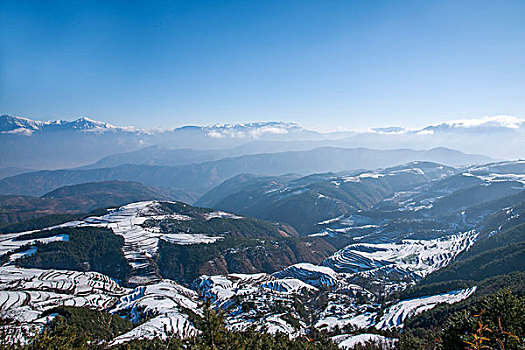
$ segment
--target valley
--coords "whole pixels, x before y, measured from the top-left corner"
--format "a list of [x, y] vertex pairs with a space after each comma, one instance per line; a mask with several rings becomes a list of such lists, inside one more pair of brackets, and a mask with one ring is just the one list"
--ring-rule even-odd
[[74, 1], [0, 0], [0, 189], [0, 350], [525, 350], [525, 42], [525, 1], [508, 0], [488, 1], [176, 1]]
[[[71, 219], [67, 217], [53, 218], [52, 225], [42, 227], [46, 217], [25, 223], [24, 229], [1, 234], [0, 311], [6, 323], [1, 327], [11, 340], [24, 341], [56, 317], [52, 310], [58, 307], [85, 307], [120, 316], [131, 322], [134, 327], [108, 340], [114, 346], [138, 339], [166, 338], [174, 334], [181, 338], [199, 335], [193, 319], [203, 316], [205, 302], [225, 313], [225, 326], [232, 331], [256, 330], [274, 334], [284, 333], [293, 338], [311, 335], [313, 331], [329, 335], [337, 344], [351, 344], [355, 339], [381, 337], [395, 341], [389, 334], [411, 325], [420, 316], [449, 304], [460, 305], [488, 294], [497, 279], [510, 274], [518, 279], [510, 286], [519, 290], [524, 266], [525, 162], [515, 161], [456, 168], [428, 162], [415, 162], [389, 168], [340, 174], [329, 173], [306, 176], [238, 176], [224, 182], [197, 201], [215, 209], [208, 209], [170, 200], [145, 200], [100, 210]], [[72, 191], [58, 189], [54, 198], [62, 191], [71, 197]]]

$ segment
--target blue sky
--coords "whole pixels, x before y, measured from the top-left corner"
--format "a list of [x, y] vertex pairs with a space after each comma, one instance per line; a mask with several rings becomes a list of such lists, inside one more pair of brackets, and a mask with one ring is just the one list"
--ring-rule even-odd
[[447, 120], [503, 114], [525, 117], [525, 1], [305, 1], [44, 1], [2, 0], [0, 8], [0, 112], [42, 119], [70, 119], [85, 116], [119, 125], [135, 125], [141, 127], [173, 127], [178, 125], [271, 120], [291, 121], [320, 129], [353, 129], [394, 125], [418, 127]]

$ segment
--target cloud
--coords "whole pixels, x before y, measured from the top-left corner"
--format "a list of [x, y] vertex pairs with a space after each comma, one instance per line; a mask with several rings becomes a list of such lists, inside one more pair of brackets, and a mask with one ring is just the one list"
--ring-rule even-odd
[[400, 127], [382, 127], [380, 128], [373, 128], [368, 130], [367, 132], [371, 133], [384, 134], [403, 134], [407, 132], [408, 131], [404, 128]]
[[207, 135], [214, 138], [230, 137], [231, 138], [257, 138], [264, 135], [284, 135], [289, 134], [291, 128], [297, 127], [295, 124], [272, 122], [267, 124], [261, 123], [237, 124], [218, 124], [212, 127], [204, 127], [209, 129]]

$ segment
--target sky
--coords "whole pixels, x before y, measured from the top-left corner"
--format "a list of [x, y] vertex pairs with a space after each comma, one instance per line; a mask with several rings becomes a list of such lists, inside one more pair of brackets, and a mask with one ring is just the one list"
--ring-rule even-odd
[[272, 1], [154, 1], [47, 1], [1, 0], [0, 8], [0, 112], [43, 120], [76, 118], [84, 116], [114, 124], [153, 128], [255, 121], [288, 121], [324, 131], [393, 126], [416, 128], [445, 121], [502, 114], [525, 117], [525, 1], [490, 0], [392, 1]]

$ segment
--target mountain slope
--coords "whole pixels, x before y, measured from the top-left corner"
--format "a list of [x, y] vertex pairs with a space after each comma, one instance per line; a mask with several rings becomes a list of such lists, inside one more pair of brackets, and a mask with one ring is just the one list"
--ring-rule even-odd
[[[41, 312], [66, 302], [105, 310], [125, 317], [134, 323], [134, 328], [114, 341], [130, 341], [154, 335], [187, 334], [195, 331], [193, 322], [202, 311], [198, 305], [199, 300], [208, 300], [213, 306], [224, 310], [227, 327], [233, 330], [252, 328], [259, 332], [283, 332], [293, 337], [313, 329], [326, 331], [331, 336], [342, 333], [357, 334], [373, 326], [379, 334], [411, 323], [410, 318], [430, 309], [441, 310], [444, 306], [477, 297], [478, 288], [488, 288], [484, 281], [450, 281], [449, 271], [464, 271], [453, 267], [472, 258], [486, 257], [467, 271], [486, 273], [492, 265], [494, 273], [523, 269], [521, 255], [493, 255], [495, 249], [508, 249], [507, 242], [518, 243], [523, 239], [524, 191], [492, 200], [477, 198], [463, 211], [450, 216], [431, 210], [438, 189], [444, 196], [456, 193], [458, 184], [478, 188], [480, 177], [474, 182], [446, 181], [457, 176], [456, 170], [429, 163], [416, 163], [378, 171], [347, 175], [321, 174], [298, 179], [293, 176], [286, 180], [305, 187], [330, 178], [340, 189], [345, 181], [371, 196], [382, 188], [393, 191], [366, 210], [358, 211], [342, 219], [328, 220], [326, 232], [303, 238], [286, 225], [256, 220], [217, 210], [193, 207], [184, 203], [152, 201], [133, 203], [112, 211], [43, 231], [3, 235], [0, 243], [6, 264], [0, 268], [0, 288], [6, 300], [0, 307], [1, 311], [16, 318], [23, 325], [38, 324]], [[482, 174], [472, 167], [461, 172], [484, 178], [485, 185], [501, 182], [501, 176], [515, 179], [520, 164], [488, 165], [493, 170]], [[100, 230], [108, 234], [104, 240], [95, 233], [97, 242], [109, 241], [100, 252], [120, 250], [120, 258], [96, 267], [95, 250], [78, 248], [91, 246], [90, 230]], [[137, 288], [117, 288], [115, 281], [94, 272], [81, 272], [14, 268], [10, 265], [64, 268], [66, 262], [76, 270], [95, 269], [123, 279]], [[428, 293], [403, 297], [403, 289], [418, 284]], [[329, 242], [343, 235], [350, 240], [338, 250]], [[437, 287], [424, 281], [444, 273], [447, 278]], [[242, 177], [238, 181], [242, 186], [262, 178]], [[266, 178], [261, 184], [276, 182], [276, 178]], [[192, 288], [186, 288], [166, 278], [174, 279]], [[501, 257], [514, 259], [499, 264]], [[122, 278], [126, 264], [131, 270]], [[339, 193], [359, 194], [357, 190]], [[92, 299], [81, 292], [93, 293]], [[62, 189], [54, 194], [61, 197]]]
[[525, 271], [525, 200], [525, 191], [516, 196], [512, 196], [512, 200], [522, 200], [507, 207], [501, 207], [485, 220], [486, 223], [478, 241], [464, 254], [456, 261], [443, 269], [432, 274], [422, 281], [422, 285], [460, 280], [469, 280], [480, 281], [493, 276], [506, 274], [516, 271]]
[[[56, 226], [52, 229], [42, 230], [36, 232], [4, 234], [1, 244], [4, 248], [3, 253], [22, 255], [16, 257], [21, 265], [29, 267], [66, 269], [65, 268], [81, 269], [84, 252], [71, 246], [70, 239], [84, 228], [88, 237], [91, 228], [103, 229], [122, 238], [121, 246], [124, 255], [132, 270], [130, 274], [120, 265], [120, 270], [114, 272], [131, 283], [146, 283], [158, 280], [161, 276], [189, 283], [195, 278], [204, 273], [220, 274], [235, 272], [242, 273], [273, 272], [299, 261], [308, 261], [318, 263], [336, 250], [333, 246], [319, 238], [299, 238], [297, 232], [288, 226], [239, 216], [215, 210], [195, 207], [179, 202], [146, 201], [134, 203], [113, 210], [102, 216], [94, 216]], [[29, 250], [36, 246], [36, 251]]]
[[433, 180], [452, 175], [455, 170], [438, 164], [423, 162], [416, 162], [410, 164], [374, 172], [363, 172], [353, 175], [322, 174], [309, 176], [291, 181], [268, 179], [252, 179], [249, 186], [241, 185], [238, 190], [226, 191], [220, 187], [232, 188], [239, 183], [239, 178], [233, 179], [224, 183], [201, 198], [197, 203], [230, 211], [267, 219], [271, 218], [288, 223], [304, 233], [310, 233], [319, 230], [318, 223], [335, 218], [349, 215], [358, 211], [370, 208], [395, 192], [408, 189], [428, 182]]
[[20, 196], [12, 195], [0, 196], [0, 226], [20, 222], [25, 220], [53, 214], [66, 214], [86, 213], [98, 208], [114, 207], [142, 200], [162, 199], [167, 200], [181, 198], [180, 194], [145, 186], [135, 182], [113, 181], [97, 182], [71, 186], [61, 187], [40, 197]]
[[34, 169], [24, 168], [12, 167], [9, 167], [5, 168], [0, 168], [0, 179], [3, 178], [13, 176], [24, 173], [28, 172], [32, 172], [36, 170]]
[[431, 163], [419, 162], [372, 172], [359, 172], [351, 174], [318, 174], [295, 179], [242, 176], [230, 179], [207, 193], [198, 200], [197, 204], [270, 220], [287, 222], [303, 233], [323, 232], [329, 235], [365, 235], [369, 240], [390, 239], [404, 232], [404, 236], [438, 237], [445, 227], [455, 233], [459, 226], [468, 229], [472, 223], [480, 220], [485, 214], [478, 205], [521, 193], [525, 187], [525, 171], [522, 160], [455, 169]]

